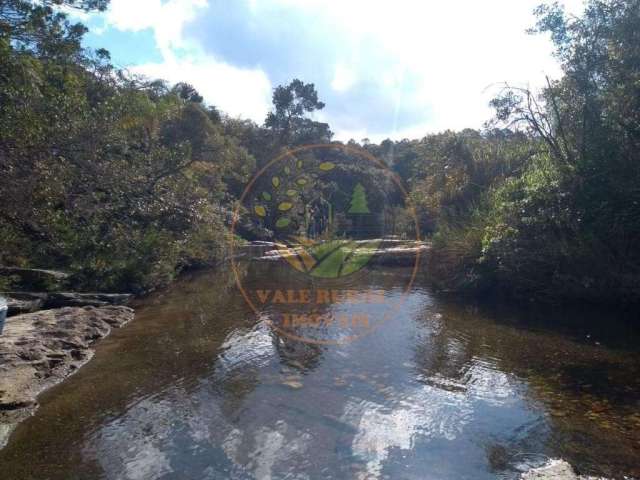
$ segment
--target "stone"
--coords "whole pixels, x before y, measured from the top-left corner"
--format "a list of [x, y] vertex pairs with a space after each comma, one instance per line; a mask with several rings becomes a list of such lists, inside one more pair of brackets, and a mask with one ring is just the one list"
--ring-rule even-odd
[[578, 476], [568, 462], [560, 459], [549, 460], [547, 464], [541, 467], [532, 469], [526, 472], [521, 475], [521, 480], [607, 480], [603, 478], [584, 476]]
[[37, 407], [37, 395], [46, 389], [62, 381], [90, 360], [93, 355], [92, 345], [110, 333], [111, 329], [120, 327], [132, 320], [134, 316], [133, 310], [123, 306], [68, 308], [41, 311], [12, 317], [7, 321], [3, 334], [0, 338], [0, 449], [5, 445], [11, 432], [19, 422], [30, 416]]
[[[369, 265], [386, 266], [412, 266], [416, 263], [416, 254], [427, 255], [431, 247], [429, 243], [413, 240], [406, 240], [402, 241], [382, 239], [380, 245], [372, 252], [373, 254], [368, 263]], [[296, 249], [297, 245], [290, 245], [288, 250], [277, 249], [278, 243], [268, 244], [277, 247], [260, 252], [260, 256], [255, 256], [251, 259], [259, 261], [275, 261], [284, 258], [297, 255]]]
[[78, 307], [91, 306], [97, 307], [112, 305], [125, 305], [132, 299], [132, 294], [83, 293], [67, 292], [55, 292], [47, 295], [44, 305], [45, 308]]
[[303, 384], [299, 381], [293, 380], [284, 380], [281, 384], [289, 387], [293, 389], [299, 389], [303, 388]]
[[6, 281], [9, 285], [11, 289], [21, 291], [58, 291], [63, 289], [68, 285], [70, 277], [67, 273], [51, 270], [22, 268], [14, 267], [0, 267], [0, 278]]
[[11, 316], [34, 312], [42, 309], [47, 295], [46, 293], [16, 292], [5, 292], [0, 293], [0, 297], [4, 297], [7, 301], [8, 309], [8, 316]]
[[543, 467], [536, 468], [522, 474], [521, 479], [524, 480], [578, 480], [577, 476], [570, 465], [566, 462], [562, 460], [553, 460]]
[[133, 296], [129, 294], [97, 293], [53, 292], [2, 292], [0, 296], [6, 298], [9, 307], [8, 316], [30, 313], [44, 309], [50, 309], [66, 307], [77, 307], [90, 306], [99, 307], [113, 305], [125, 305], [130, 302]]
[[334, 379], [334, 386], [339, 387], [346, 387], [348, 384], [348, 382], [343, 378], [338, 377]]

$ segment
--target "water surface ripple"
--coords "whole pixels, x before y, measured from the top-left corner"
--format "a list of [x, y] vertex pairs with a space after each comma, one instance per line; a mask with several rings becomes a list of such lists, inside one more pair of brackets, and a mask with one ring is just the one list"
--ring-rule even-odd
[[[640, 369], [638, 333], [617, 319], [566, 311], [541, 313], [490, 309], [438, 299], [418, 281], [396, 316], [369, 335], [346, 345], [314, 345], [301, 343], [275, 333], [266, 321], [277, 306], [271, 305], [258, 317], [247, 308], [226, 270], [193, 275], [138, 304], [136, 321], [100, 344], [95, 359], [66, 382], [43, 395], [38, 413], [19, 427], [0, 456], [0, 470], [7, 479], [260, 479], [470, 479], [517, 478], [520, 471], [549, 457], [564, 457], [583, 472], [619, 478], [625, 475], [640, 476]], [[355, 278], [349, 287], [362, 293], [382, 289], [390, 299], [401, 294], [408, 270], [389, 267], [378, 274]], [[287, 270], [271, 262], [251, 265], [245, 273], [247, 283], [276, 282]], [[328, 305], [333, 313], [349, 311], [348, 303]]]

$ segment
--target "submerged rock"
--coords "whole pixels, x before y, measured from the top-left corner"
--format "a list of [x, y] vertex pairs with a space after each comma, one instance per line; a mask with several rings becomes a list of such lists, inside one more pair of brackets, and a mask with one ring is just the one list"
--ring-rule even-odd
[[303, 383], [297, 380], [292, 379], [282, 380], [281, 384], [287, 386], [290, 388], [295, 390], [303, 388]]
[[133, 309], [121, 306], [65, 308], [21, 315], [9, 319], [0, 340], [0, 449], [5, 445], [11, 432], [19, 422], [31, 415], [37, 407], [36, 396], [44, 390], [62, 381], [92, 358], [93, 354], [93, 344], [110, 333], [112, 327], [120, 327], [134, 318]]

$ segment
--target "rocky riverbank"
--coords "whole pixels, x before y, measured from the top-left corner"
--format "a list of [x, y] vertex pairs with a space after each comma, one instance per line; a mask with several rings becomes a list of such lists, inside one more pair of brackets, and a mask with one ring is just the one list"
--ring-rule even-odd
[[521, 475], [521, 480], [607, 480], [602, 477], [581, 476], [576, 474], [570, 464], [563, 460], [550, 460], [545, 466], [533, 469]]
[[134, 296], [130, 294], [92, 293], [63, 292], [0, 292], [0, 297], [4, 297], [7, 301], [9, 316], [31, 313], [41, 310], [45, 310], [66, 307], [83, 307], [87, 306], [100, 307], [112, 305], [125, 305], [129, 303]]
[[[392, 238], [383, 238], [383, 239], [344, 241], [343, 249], [352, 255], [365, 255], [370, 259], [366, 262], [371, 265], [386, 266], [411, 266], [415, 264], [417, 255], [426, 255], [429, 251], [431, 246], [427, 242], [412, 240], [404, 240]], [[300, 245], [287, 245], [275, 242], [253, 242], [244, 248], [254, 251], [253, 259], [260, 261], [276, 261], [283, 258], [299, 255], [307, 247]], [[326, 242], [319, 242], [314, 245], [319, 246]]]
[[77, 370], [92, 358], [94, 352], [93, 347], [95, 343], [109, 334], [112, 328], [119, 328], [134, 319], [134, 310], [124, 306], [86, 306], [45, 310], [13, 317], [9, 319], [0, 338], [0, 448], [4, 447], [10, 434], [18, 423], [33, 414], [37, 407], [36, 397], [39, 393], [62, 381]]
[[88, 306], [99, 307], [113, 305], [126, 305], [134, 296], [127, 293], [91, 293], [74, 291], [74, 280], [68, 273], [52, 270], [21, 268], [0, 266], [0, 296], [6, 299], [8, 307], [8, 315], [11, 316], [64, 307], [83, 307]]

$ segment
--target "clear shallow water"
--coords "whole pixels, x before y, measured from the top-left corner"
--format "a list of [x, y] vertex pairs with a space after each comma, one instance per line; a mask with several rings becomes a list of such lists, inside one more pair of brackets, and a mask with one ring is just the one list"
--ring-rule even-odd
[[[516, 478], [526, 466], [542, 464], [547, 457], [564, 457], [583, 472], [621, 478], [623, 474], [640, 477], [640, 336], [618, 318], [580, 313], [516, 311], [495, 311], [438, 299], [418, 280], [400, 310], [371, 334], [346, 345], [316, 345], [301, 343], [276, 333], [266, 322], [278, 305], [268, 306], [259, 318], [245, 304], [227, 270], [187, 277], [166, 291], [139, 302], [136, 320], [98, 345], [96, 357], [75, 376], [40, 397], [40, 411], [16, 430], [8, 446], [0, 452], [0, 479], [314, 479], [318, 478], [471, 479]], [[409, 269], [387, 268], [351, 279], [349, 287], [362, 293], [383, 290], [388, 298], [400, 297]], [[283, 282], [290, 269], [271, 262], [250, 265], [244, 275], [246, 285]], [[325, 306], [329, 311], [344, 312], [350, 305], [338, 303]]]

